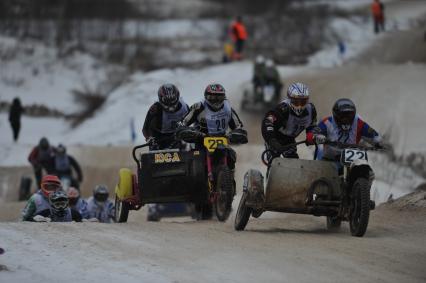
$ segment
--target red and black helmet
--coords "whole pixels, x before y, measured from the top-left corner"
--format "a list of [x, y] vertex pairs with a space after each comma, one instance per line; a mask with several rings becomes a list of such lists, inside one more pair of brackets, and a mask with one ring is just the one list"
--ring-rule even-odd
[[352, 100], [345, 98], [341, 98], [343, 99], [338, 99], [335, 103], [332, 110], [333, 114], [333, 117], [336, 123], [342, 130], [347, 131], [351, 128], [354, 119], [356, 114], [356, 107]]
[[180, 94], [178, 88], [173, 84], [164, 84], [159, 88], [158, 93], [158, 99], [160, 103], [166, 111], [172, 112], [176, 110], [177, 107], [179, 102]]
[[44, 196], [49, 197], [50, 194], [61, 189], [62, 187], [61, 182], [57, 176], [53, 175], [47, 175], [43, 177], [41, 184], [41, 190]]
[[219, 110], [223, 105], [226, 98], [226, 95], [224, 87], [220, 84], [209, 84], [206, 88], [204, 94], [205, 100], [209, 106], [213, 108], [215, 110]]

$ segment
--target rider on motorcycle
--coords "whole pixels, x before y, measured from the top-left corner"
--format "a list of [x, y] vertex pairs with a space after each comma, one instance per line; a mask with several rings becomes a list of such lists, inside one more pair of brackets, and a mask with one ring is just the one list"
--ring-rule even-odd
[[317, 119], [317, 115], [316, 110], [313, 104], [309, 102], [309, 91], [307, 86], [302, 83], [293, 83], [288, 87], [287, 98], [280, 103], [273, 109], [267, 112], [262, 122], [262, 135], [265, 141], [266, 149], [271, 150], [273, 155], [277, 156], [282, 155], [287, 158], [299, 158], [296, 146], [288, 147], [289, 144], [295, 143], [295, 139], [302, 131], [306, 130], [307, 136], [316, 127]]
[[[343, 98], [336, 101], [332, 109], [332, 115], [325, 118], [319, 123], [313, 134], [309, 135], [307, 139], [309, 143], [323, 144], [327, 141], [334, 142], [340, 142], [346, 144], [359, 144], [362, 139], [372, 144], [378, 148], [383, 148], [382, 137], [356, 114], [356, 105], [349, 99]], [[321, 159], [328, 160], [338, 161], [340, 158], [341, 149], [332, 145], [324, 144], [323, 155]]]
[[[182, 126], [187, 127], [194, 124], [199, 130], [202, 133], [212, 135], [226, 135], [228, 128], [240, 134], [243, 140], [247, 141], [247, 134], [239, 117], [226, 98], [225, 88], [220, 84], [214, 83], [207, 86], [204, 93], [204, 100], [191, 106], [189, 113], [184, 118], [182, 121]], [[228, 164], [231, 169], [234, 169], [236, 158], [236, 152], [229, 147], [231, 160]], [[203, 143], [200, 139], [197, 143]]]
[[179, 91], [175, 85], [171, 84], [163, 84], [158, 91], [158, 101], [151, 106], [146, 116], [142, 131], [147, 141], [152, 143], [150, 146], [150, 150], [155, 150], [168, 148], [172, 147], [175, 142], [174, 134], [177, 126], [177, 123], [182, 120], [184, 116], [188, 113], [189, 109], [188, 105], [181, 99]]

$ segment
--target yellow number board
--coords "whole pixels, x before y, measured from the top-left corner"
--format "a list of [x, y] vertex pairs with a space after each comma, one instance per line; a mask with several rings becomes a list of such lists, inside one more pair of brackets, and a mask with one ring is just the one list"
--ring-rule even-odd
[[209, 152], [214, 152], [216, 148], [220, 145], [228, 146], [228, 141], [226, 137], [205, 137], [204, 140], [204, 145]]

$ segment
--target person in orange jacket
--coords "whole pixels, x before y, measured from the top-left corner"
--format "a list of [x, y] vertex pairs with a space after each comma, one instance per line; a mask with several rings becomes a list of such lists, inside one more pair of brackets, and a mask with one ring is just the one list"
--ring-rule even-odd
[[237, 60], [241, 60], [245, 41], [246, 41], [247, 37], [247, 32], [244, 24], [243, 24], [241, 16], [238, 16], [234, 22], [232, 23], [230, 33], [231, 33], [231, 37], [234, 43], [235, 49], [234, 47], [233, 59]]
[[371, 10], [373, 18], [374, 26], [374, 31], [376, 34], [380, 32], [378, 31], [384, 31], [384, 4], [378, 0], [374, 0], [372, 4], [371, 5]]

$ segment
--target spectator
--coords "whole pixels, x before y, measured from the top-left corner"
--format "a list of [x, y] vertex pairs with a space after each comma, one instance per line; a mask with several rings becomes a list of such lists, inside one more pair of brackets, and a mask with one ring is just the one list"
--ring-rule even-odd
[[93, 196], [89, 198], [87, 202], [88, 204], [88, 218], [90, 222], [96, 220], [103, 223], [110, 223], [113, 218], [115, 213], [115, 209], [114, 204], [108, 199], [109, 195], [108, 188], [104, 185], [99, 185], [95, 187], [93, 192]]
[[385, 30], [384, 23], [384, 17], [385, 19], [384, 12], [385, 8], [383, 3], [379, 0], [374, 0], [372, 4], [371, 5], [371, 10], [373, 18], [374, 26], [374, 31], [376, 34], [380, 32]]
[[40, 190], [40, 186], [42, 178], [43, 168], [47, 174], [52, 174], [55, 170], [54, 160], [55, 152], [54, 148], [50, 146], [49, 142], [46, 137], [40, 139], [38, 146], [34, 147], [29, 155], [28, 160], [33, 167], [34, 172], [37, 185]]
[[40, 189], [35, 193], [31, 197], [28, 201], [22, 213], [23, 221], [34, 221], [33, 217], [39, 214], [40, 212], [51, 208], [51, 203], [50, 205], [49, 199], [50, 195], [57, 191], [61, 190], [61, 183], [59, 179], [55, 176], [51, 175], [45, 175], [40, 183]]
[[74, 210], [78, 211], [83, 219], [88, 219], [89, 217], [88, 206], [87, 201], [80, 197], [80, 193], [79, 190], [74, 187], [69, 187], [66, 192], [69, 202], [69, 207]]
[[22, 113], [24, 112], [24, 108], [22, 107], [20, 99], [16, 97], [15, 99], [14, 97], [12, 104], [10, 108], [9, 116], [9, 120], [13, 132], [13, 136], [14, 142], [17, 142], [19, 135], [21, 123], [20, 122]]
[[242, 58], [242, 53], [244, 48], [244, 44], [247, 38], [247, 32], [244, 24], [243, 24], [241, 16], [238, 16], [231, 26], [231, 37], [234, 43], [234, 48], [233, 59], [236, 60], [241, 60]]

